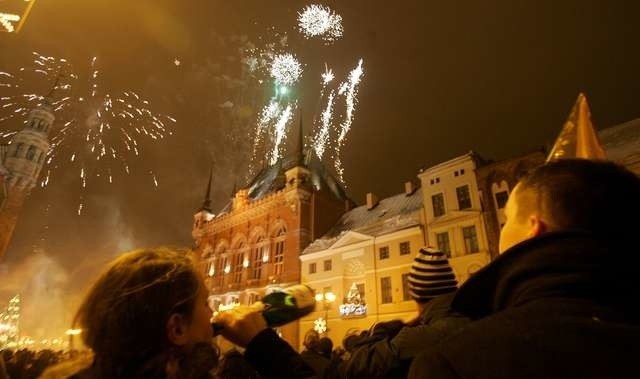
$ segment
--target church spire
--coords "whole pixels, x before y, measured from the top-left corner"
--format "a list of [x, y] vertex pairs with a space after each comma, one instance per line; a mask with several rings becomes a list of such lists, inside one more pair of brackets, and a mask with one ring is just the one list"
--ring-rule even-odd
[[299, 123], [297, 143], [295, 155], [297, 165], [302, 166], [304, 166], [304, 138], [302, 118], [302, 113], [300, 110], [299, 119]]
[[212, 180], [212, 175], [213, 169], [211, 166], [209, 179], [208, 183], [205, 197], [201, 210], [205, 210], [209, 212], [211, 212], [211, 199], [210, 199]]

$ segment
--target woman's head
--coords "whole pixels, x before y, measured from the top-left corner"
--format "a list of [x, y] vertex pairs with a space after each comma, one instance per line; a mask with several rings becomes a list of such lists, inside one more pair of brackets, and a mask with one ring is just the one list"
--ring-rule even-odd
[[75, 326], [83, 329], [83, 341], [96, 353], [96, 362], [103, 360], [110, 365], [126, 364], [129, 368], [122, 367], [125, 372], [161, 355], [169, 356], [172, 351], [188, 351], [197, 343], [211, 341], [210, 317], [212, 313], [207, 304], [207, 294], [201, 277], [196, 271], [192, 261], [186, 253], [165, 248], [139, 250], [124, 254], [111, 263], [98, 279], [86, 296], [76, 316]]

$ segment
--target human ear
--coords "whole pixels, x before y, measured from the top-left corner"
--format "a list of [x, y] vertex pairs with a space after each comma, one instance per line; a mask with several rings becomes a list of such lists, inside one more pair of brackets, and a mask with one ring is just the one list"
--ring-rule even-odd
[[531, 238], [539, 236], [547, 232], [548, 228], [546, 223], [541, 219], [539, 215], [535, 214], [529, 217], [529, 230], [528, 237]]
[[183, 346], [188, 343], [187, 324], [185, 318], [181, 315], [177, 313], [173, 313], [167, 322], [166, 327], [167, 336], [170, 342], [175, 345], [179, 346]]

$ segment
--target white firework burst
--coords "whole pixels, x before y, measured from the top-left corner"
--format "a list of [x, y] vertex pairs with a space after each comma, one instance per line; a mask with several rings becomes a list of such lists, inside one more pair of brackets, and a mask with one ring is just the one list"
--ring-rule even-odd
[[281, 54], [275, 56], [272, 62], [270, 71], [271, 75], [277, 84], [288, 86], [295, 84], [301, 77], [303, 70], [302, 65], [295, 56], [289, 53]]
[[[129, 174], [128, 157], [138, 158], [142, 154], [143, 144], [148, 145], [172, 134], [171, 124], [177, 122], [173, 117], [152, 112], [150, 102], [133, 91], [126, 91], [113, 95], [103, 92], [98, 85], [100, 73], [96, 66], [97, 59], [93, 57], [90, 61], [90, 71], [86, 81], [79, 80], [72, 67], [65, 59], [47, 57], [34, 52], [34, 68], [20, 68], [21, 75], [1, 74], [0, 81], [18, 89], [20, 93], [0, 98], [0, 116], [8, 110], [13, 109], [9, 116], [0, 118], [0, 122], [13, 118], [25, 120], [30, 109], [42, 102], [43, 97], [33, 93], [24, 93], [29, 72], [45, 76], [52, 82], [54, 76], [58, 77], [50, 100], [56, 116], [56, 122], [50, 136], [51, 147], [47, 154], [45, 162], [47, 166], [44, 177], [40, 180], [40, 186], [44, 188], [50, 184], [53, 173], [61, 168], [78, 170], [81, 188], [86, 190], [92, 177], [102, 178], [113, 184], [116, 165], [122, 166], [124, 173]], [[1, 138], [6, 139], [16, 132], [14, 123], [11, 131], [0, 132]], [[154, 184], [158, 186], [156, 176], [152, 174]], [[73, 96], [71, 92], [84, 94], [84, 96]], [[35, 79], [40, 88], [42, 79]], [[83, 205], [77, 210], [81, 213]]]
[[329, 7], [313, 4], [304, 8], [303, 11], [298, 13], [298, 24], [300, 32], [307, 38], [320, 37], [327, 43], [332, 42], [342, 37], [343, 32], [342, 17], [334, 12]]

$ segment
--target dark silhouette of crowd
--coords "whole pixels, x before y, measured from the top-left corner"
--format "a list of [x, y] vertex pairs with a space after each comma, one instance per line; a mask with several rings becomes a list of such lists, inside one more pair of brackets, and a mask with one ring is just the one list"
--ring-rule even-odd
[[37, 378], [43, 373], [46, 368], [73, 357], [78, 353], [75, 351], [58, 351], [45, 349], [37, 351], [26, 349], [20, 349], [15, 351], [7, 349], [0, 351], [0, 379], [7, 379], [5, 378], [18, 379]]

